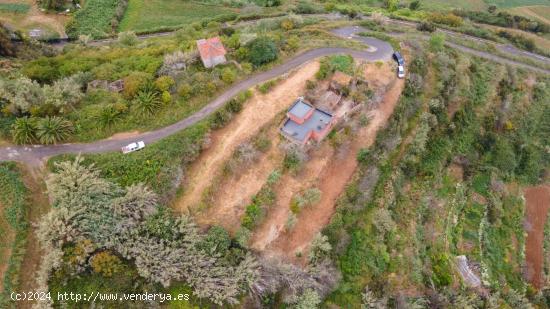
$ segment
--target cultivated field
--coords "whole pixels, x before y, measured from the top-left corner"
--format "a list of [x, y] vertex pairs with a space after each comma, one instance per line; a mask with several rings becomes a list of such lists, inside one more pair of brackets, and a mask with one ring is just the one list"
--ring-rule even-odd
[[549, 1], [541, 0], [511, 0], [513, 1], [505, 0], [489, 0], [485, 1], [481, 0], [466, 0], [462, 1], [444, 0], [443, 1], [437, 0], [426, 0], [422, 1], [422, 7], [430, 10], [443, 10], [455, 8], [459, 9], [472, 10], [484, 11], [491, 5], [496, 5], [499, 9], [504, 9], [528, 6], [540, 6], [547, 7]]
[[119, 31], [126, 31], [130, 30], [138, 32], [148, 31], [162, 28], [175, 27], [192, 24], [190, 23], [201, 21], [206, 18], [214, 18], [221, 15], [235, 12], [235, 10], [216, 5], [203, 4], [190, 1], [168, 0], [153, 0], [149, 1], [135, 0], [130, 0], [126, 13], [119, 26]]
[[550, 24], [550, 6], [546, 5], [537, 5], [535, 6], [522, 6], [514, 8], [507, 10], [511, 13], [530, 18], [537, 20]]
[[544, 250], [543, 246], [545, 236], [544, 231], [547, 220], [548, 211], [550, 208], [550, 185], [541, 185], [534, 187], [529, 187], [524, 190], [524, 195], [526, 203], [526, 209], [525, 213], [526, 221], [526, 230], [528, 234], [526, 240], [526, 279], [530, 281], [536, 288], [540, 288], [545, 284], [543, 275], [544, 257]]
[[26, 33], [32, 29], [39, 29], [43, 31], [46, 38], [65, 37], [65, 24], [68, 20], [68, 16], [59, 14], [49, 14], [41, 11], [34, 0], [5, 0], [0, 3], [0, 22], [4, 23], [9, 27], [20, 30]]

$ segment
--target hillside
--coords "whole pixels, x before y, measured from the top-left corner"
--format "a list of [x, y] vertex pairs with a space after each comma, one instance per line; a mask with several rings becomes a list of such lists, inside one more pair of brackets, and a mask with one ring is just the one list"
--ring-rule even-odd
[[[335, 2], [260, 0], [174, 2], [170, 0], [89, 0], [81, 4], [61, 1], [12, 1], [0, 5], [0, 229], [0, 308], [550, 308], [550, 216], [550, 52], [550, 26], [546, 19], [547, 1], [341, 1]], [[29, 37], [34, 28], [55, 32], [52, 36]]]

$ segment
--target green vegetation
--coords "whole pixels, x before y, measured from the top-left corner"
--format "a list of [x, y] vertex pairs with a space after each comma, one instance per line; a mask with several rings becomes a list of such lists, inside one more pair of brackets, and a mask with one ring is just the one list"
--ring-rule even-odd
[[[105, 138], [119, 132], [139, 130], [144, 131], [160, 128], [174, 123], [197, 111], [228, 87], [254, 72], [268, 69], [278, 60], [294, 53], [298, 47], [298, 34], [312, 38], [312, 42], [322, 45], [330, 39], [330, 35], [302, 29], [307, 23], [303, 21], [295, 23], [295, 27], [284, 36], [278, 20], [272, 23], [274, 27], [266, 30], [262, 36], [245, 44], [244, 38], [261, 26], [254, 26], [231, 31], [217, 23], [189, 26], [177, 32], [173, 37], [154, 39], [137, 43], [132, 33], [120, 33], [118, 44], [114, 44], [109, 48], [87, 47], [83, 45], [69, 45], [62, 53], [25, 62], [22, 68], [13, 70], [5, 77], [0, 78], [0, 95], [4, 100], [0, 101], [1, 136], [11, 137], [15, 142], [22, 143], [40, 142], [34, 129], [46, 117], [60, 117], [70, 122], [73, 129], [71, 135], [63, 134], [57, 135], [65, 141], [89, 141]], [[214, 36], [220, 32], [227, 34], [220, 36], [230, 51], [226, 57], [234, 61], [209, 69], [204, 68], [197, 55], [195, 39]], [[119, 93], [108, 85], [114, 82], [123, 88]], [[217, 114], [218, 122], [224, 122], [223, 114]], [[51, 138], [45, 141], [54, 142]]]
[[[158, 205], [158, 198], [151, 190], [140, 184], [124, 188], [101, 178], [98, 171], [91, 167], [84, 166], [80, 157], [71, 162], [56, 163], [57, 172], [46, 179], [49, 193], [53, 200], [53, 209], [41, 221], [36, 234], [44, 251], [38, 282], [39, 289], [46, 290], [50, 285], [52, 291], [59, 291], [71, 283], [69, 292], [80, 291], [83, 285], [87, 293], [89, 288], [97, 288], [101, 291], [122, 291], [126, 292], [165, 289], [174, 281], [183, 281], [193, 288], [194, 295], [207, 299], [219, 305], [238, 303], [239, 296], [256, 280], [258, 265], [253, 257], [237, 247], [238, 253], [226, 258], [219, 255], [213, 248], [220, 244], [220, 232], [214, 232], [204, 235], [188, 217], [176, 217]], [[66, 224], [74, 229], [59, 228]], [[229, 251], [229, 244], [225, 246], [227, 256]], [[62, 220], [68, 213], [70, 219]], [[83, 282], [80, 274], [88, 279]]]
[[30, 5], [23, 3], [0, 3], [0, 12], [24, 14], [28, 12], [30, 8]]
[[494, 13], [481, 11], [463, 11], [457, 10], [453, 13], [479, 23], [487, 24], [504, 27], [520, 29], [525, 31], [546, 33], [550, 32], [550, 25], [521, 16], [515, 16], [505, 12]]
[[[518, 34], [519, 30], [545, 35], [549, 30], [543, 23], [507, 14], [498, 9], [521, 4], [517, 1], [467, 1], [461, 4], [448, 1], [400, 1], [352, 0], [320, 4], [310, 1], [218, 1], [185, 2], [172, 0], [134, 1], [127, 1], [89, 0], [68, 25], [68, 32], [73, 39], [84, 33], [96, 37], [114, 36], [119, 29], [118, 41], [103, 47], [86, 46], [86, 38], [58, 53], [30, 60], [7, 60], [0, 82], [0, 137], [20, 144], [89, 141], [132, 130], [146, 131], [169, 125], [199, 110], [225, 89], [255, 72], [271, 68], [297, 51], [320, 46], [360, 46], [351, 40], [336, 40], [327, 30], [344, 25], [361, 24], [370, 29], [366, 34], [388, 41], [397, 50], [400, 42], [388, 33], [397, 31], [409, 39], [416, 30], [385, 24], [383, 15], [423, 21], [418, 30], [434, 32], [427, 43], [406, 39], [407, 77], [403, 94], [388, 124], [378, 134], [374, 145], [357, 153], [357, 172], [340, 198], [330, 223], [303, 251], [296, 251], [296, 259], [306, 264], [299, 267], [258, 256], [247, 249], [250, 237], [276, 202], [280, 177], [299, 177], [309, 152], [297, 145], [282, 143], [283, 159], [257, 193], [250, 197], [234, 239], [219, 225], [199, 229], [190, 217], [174, 215], [166, 205], [172, 201], [188, 168], [208, 143], [210, 132], [227, 124], [243, 107], [251, 92], [240, 93], [209, 117], [138, 152], [124, 155], [118, 152], [80, 156], [64, 155], [49, 159], [48, 193], [54, 203], [50, 213], [41, 220], [38, 237], [44, 251], [38, 289], [47, 292], [189, 293], [192, 301], [168, 303], [168, 308], [242, 306], [273, 308], [359, 307], [386, 308], [401, 304], [408, 308], [440, 307], [445, 308], [528, 308], [528, 302], [543, 308], [550, 298], [547, 291], [536, 292], [523, 277], [525, 233], [521, 187], [548, 181], [550, 133], [550, 78], [474, 58], [445, 47], [445, 37], [434, 28], [446, 28], [540, 52], [535, 42]], [[15, 163], [0, 163], [0, 204], [4, 213], [0, 222], [0, 235], [11, 235], [0, 240], [3, 251], [12, 248], [0, 306], [8, 304], [6, 292], [17, 288], [27, 231], [28, 193]], [[260, 153], [274, 147], [265, 132], [240, 144], [220, 174], [222, 178], [256, 163]], [[229, 63], [205, 69], [196, 54], [196, 39], [219, 35], [228, 51]], [[248, 23], [221, 25], [222, 21], [253, 19], [283, 10], [306, 14], [337, 10], [353, 18], [360, 13], [373, 14], [370, 21], [326, 21], [292, 14]], [[302, 210], [320, 202], [322, 192], [313, 186], [292, 196], [284, 233], [291, 233]], [[336, 71], [357, 74], [353, 57], [345, 55], [323, 57], [316, 78], [325, 79]], [[456, 267], [456, 257], [465, 255], [475, 274], [483, 280], [484, 297], [467, 288]], [[366, 117], [332, 132], [329, 141], [334, 147], [368, 121]], [[364, 85], [352, 85], [348, 98], [369, 103], [378, 94]], [[135, 33], [179, 28], [172, 36], [141, 41]], [[0, 54], [10, 56], [14, 54], [8, 31], [0, 28]], [[471, 21], [513, 28], [514, 32], [490, 30]], [[279, 82], [276, 78], [256, 87], [266, 94]], [[98, 307], [115, 308], [121, 304], [99, 302]], [[308, 81], [307, 88], [314, 91], [316, 82]], [[215, 190], [218, 179], [214, 179], [209, 190]], [[56, 302], [53, 306], [80, 306]], [[122, 89], [108, 88], [115, 81]], [[448, 11], [456, 5], [466, 10]]]
[[263, 94], [264, 94], [268, 93], [271, 89], [279, 83], [279, 79], [272, 79], [262, 84], [257, 87], [259, 91]]
[[116, 21], [119, 20], [124, 12], [126, 4], [126, 0], [88, 0], [82, 9], [76, 12], [72, 20], [67, 24], [66, 29], [67, 34], [69, 37], [76, 38], [80, 35], [90, 35], [94, 38], [101, 38], [113, 34], [116, 29]]
[[252, 197], [252, 201], [246, 208], [245, 213], [241, 220], [242, 221], [241, 225], [243, 229], [252, 230], [260, 224], [264, 219], [268, 209], [275, 203], [276, 198], [275, 194], [273, 190], [273, 186], [276, 185], [277, 181], [267, 181], [261, 189], [257, 194]]
[[291, 201], [290, 208], [293, 214], [298, 214], [304, 207], [310, 207], [316, 204], [320, 201], [322, 192], [316, 188], [309, 188], [302, 193], [294, 196]]
[[[419, 49], [413, 52], [416, 57], [411, 64], [405, 92], [387, 128], [378, 135], [375, 147], [361, 154], [360, 170], [342, 198], [330, 225], [324, 230], [335, 250], [333, 257], [337, 262], [343, 275], [339, 288], [328, 298], [327, 303], [357, 306], [371, 301], [391, 303], [403, 289], [431, 289], [444, 307], [453, 306], [468, 296], [472, 303], [488, 304], [477, 296], [462, 290], [447, 288], [463, 281], [454, 269], [454, 258], [459, 255], [466, 255], [468, 259], [481, 265], [480, 275], [491, 290], [491, 301], [498, 304], [508, 303], [512, 308], [527, 301], [523, 292], [528, 285], [522, 278], [520, 267], [524, 262], [523, 205], [519, 189], [505, 186], [504, 181], [517, 181], [528, 184], [539, 183], [550, 158], [540, 145], [547, 144], [548, 127], [541, 123], [550, 116], [538, 109], [549, 107], [539, 99], [547, 95], [546, 85], [549, 80], [541, 76], [531, 91], [525, 91], [525, 75], [512, 69], [508, 70], [443, 49], [426, 58]], [[458, 111], [449, 119], [447, 112], [450, 102], [456, 102], [457, 96], [465, 96]], [[430, 303], [431, 299], [422, 295], [406, 298], [407, 303]], [[464, 178], [459, 178], [450, 172], [451, 163], [461, 165]], [[360, 297], [366, 286], [370, 289], [369, 300]], [[511, 103], [528, 99], [530, 104], [521, 106]], [[533, 155], [522, 155], [524, 147], [531, 149]], [[528, 161], [519, 168], [519, 155]], [[429, 85], [431, 73], [438, 82]], [[530, 298], [533, 303], [540, 302], [535, 298]], [[425, 105], [430, 112], [422, 111]], [[473, 87], [467, 87], [466, 79]], [[497, 97], [490, 96], [496, 90]]]
[[345, 73], [352, 74], [354, 62], [353, 58], [349, 55], [336, 55], [332, 56], [326, 57], [322, 59], [319, 71], [315, 74], [317, 79], [324, 79], [336, 71], [339, 71]]
[[149, 1], [129, 0], [127, 11], [119, 26], [120, 31], [150, 32], [165, 29], [174, 29], [181, 28], [196, 22], [200, 22], [219, 17], [227, 16], [235, 11], [220, 5], [204, 4], [199, 2], [195, 2], [172, 0], [155, 0]]
[[21, 172], [15, 163], [11, 162], [0, 163], [0, 207], [2, 211], [0, 221], [0, 233], [2, 237], [0, 241], [0, 262], [8, 267], [3, 278], [0, 278], [3, 282], [3, 289], [0, 293], [0, 306], [7, 308], [10, 302], [10, 293], [17, 290], [19, 286], [19, 274], [21, 265], [25, 252], [26, 240], [28, 232], [27, 212], [29, 207], [28, 200], [28, 192], [23, 182]]
[[[174, 194], [178, 179], [186, 166], [198, 156], [204, 139], [211, 128], [222, 126], [236, 113], [240, 110], [240, 106], [250, 97], [251, 93], [247, 92], [239, 95], [228, 103], [225, 108], [221, 109], [208, 119], [200, 123], [151, 145], [139, 152], [125, 155], [118, 152], [84, 156], [84, 164], [92, 163], [101, 170], [102, 176], [123, 186], [128, 186], [140, 183], [145, 183], [161, 196], [168, 200]], [[75, 157], [72, 155], [62, 155], [49, 160], [50, 169], [54, 167], [54, 163], [66, 160]]]
[[253, 40], [246, 45], [247, 51], [247, 56], [250, 62], [256, 66], [266, 64], [277, 59], [278, 55], [278, 51], [277, 47], [275, 43], [271, 38], [267, 37], [260, 37]]

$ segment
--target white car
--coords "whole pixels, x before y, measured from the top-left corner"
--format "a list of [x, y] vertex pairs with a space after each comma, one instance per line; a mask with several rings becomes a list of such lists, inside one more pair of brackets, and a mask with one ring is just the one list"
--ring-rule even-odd
[[405, 77], [404, 66], [400, 65], [398, 67], [398, 73], [397, 71], [398, 78], [403, 78]]
[[139, 141], [130, 144], [126, 146], [122, 147], [122, 153], [125, 154], [140, 150], [144, 148], [145, 147], [145, 143], [143, 141]]

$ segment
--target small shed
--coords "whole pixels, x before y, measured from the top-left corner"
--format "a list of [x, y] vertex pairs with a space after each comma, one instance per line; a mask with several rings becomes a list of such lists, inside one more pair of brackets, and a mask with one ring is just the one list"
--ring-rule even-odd
[[211, 68], [219, 64], [225, 63], [226, 61], [225, 55], [226, 51], [219, 37], [213, 37], [213, 38], [197, 40], [196, 42], [199, 51], [200, 57], [203, 63], [206, 68]]
[[43, 35], [43, 30], [39, 29], [33, 29], [28, 32], [30, 38], [34, 39], [38, 39], [42, 37]]
[[108, 89], [109, 91], [114, 92], [121, 92], [124, 88], [124, 81], [121, 79], [114, 81], [110, 83], [109, 82]]
[[124, 81], [121, 79], [111, 82], [106, 81], [108, 80], [94, 80], [88, 83], [87, 85], [87, 89], [90, 90], [95, 90], [99, 89], [106, 90], [112, 92], [121, 92], [124, 88]]
[[87, 87], [88, 90], [92, 90], [101, 89], [106, 90], [108, 86], [108, 81], [106, 80], [95, 80], [88, 82]]

